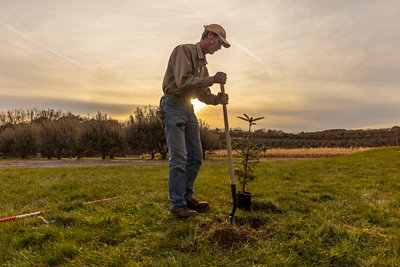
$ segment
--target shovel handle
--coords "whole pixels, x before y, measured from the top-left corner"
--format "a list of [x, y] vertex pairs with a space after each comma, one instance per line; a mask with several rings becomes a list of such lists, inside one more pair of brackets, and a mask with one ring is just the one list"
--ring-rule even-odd
[[[232, 197], [232, 208], [231, 212], [229, 216], [229, 220], [231, 225], [235, 225], [235, 216], [237, 199], [236, 198], [236, 186], [234, 172], [233, 160], [232, 153], [231, 142], [229, 126], [227, 110], [226, 104], [223, 104], [223, 111], [225, 130], [225, 136], [226, 142], [227, 154], [229, 165], [230, 180]], [[225, 91], [224, 84], [220, 84], [221, 91], [224, 95]]]
[[[236, 185], [234, 173], [233, 159], [232, 154], [231, 142], [229, 126], [227, 110], [226, 104], [223, 104], [223, 111], [225, 130], [225, 136], [226, 142], [227, 154], [229, 165], [229, 171], [230, 175], [231, 185]], [[225, 89], [224, 84], [220, 84], [221, 91], [224, 95], [225, 93]]]

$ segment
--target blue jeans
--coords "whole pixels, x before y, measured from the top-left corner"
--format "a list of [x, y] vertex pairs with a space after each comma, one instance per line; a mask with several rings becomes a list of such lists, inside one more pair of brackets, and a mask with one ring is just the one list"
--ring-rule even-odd
[[202, 151], [198, 121], [194, 113], [193, 106], [190, 102], [190, 99], [186, 100], [170, 96], [162, 96], [160, 106], [164, 114], [163, 121], [167, 143], [170, 155], [169, 170], [168, 184], [170, 204], [171, 208], [175, 208], [185, 206], [187, 200], [193, 199], [193, 186], [201, 165], [202, 157]]

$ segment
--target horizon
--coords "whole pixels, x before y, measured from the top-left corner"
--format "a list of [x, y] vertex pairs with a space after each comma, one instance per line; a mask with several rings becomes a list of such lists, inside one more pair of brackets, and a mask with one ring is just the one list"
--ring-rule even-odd
[[[93, 114], [100, 110], [119, 120], [129, 117], [138, 106], [158, 106], [162, 93], [161, 84], [170, 54], [175, 46], [184, 43], [195, 43], [199, 41], [204, 25], [218, 22], [225, 28], [231, 47], [207, 56], [209, 75], [221, 70], [228, 74], [226, 89], [230, 96], [228, 111], [231, 128], [244, 128], [245, 123], [235, 118], [245, 113], [257, 117], [266, 117], [257, 125], [265, 129], [277, 129], [287, 132], [306, 132], [330, 129], [363, 129], [390, 128], [400, 124], [400, 89], [400, 52], [397, 46], [400, 38], [396, 31], [400, 3], [387, 0], [322, 1], [306, 0], [259, 1], [250, 4], [239, 1], [205, 1], [203, 5], [212, 7], [203, 12], [186, 0], [175, 0], [167, 3], [160, 1], [147, 2], [122, 0], [117, 4], [104, 0], [94, 2], [41, 0], [33, 2], [25, 0], [3, 0], [0, 4], [0, 59], [0, 110], [50, 108], [69, 111], [74, 114]], [[197, 116], [213, 128], [223, 128], [222, 107], [207, 106], [198, 109]], [[215, 94], [219, 92], [219, 85], [210, 87]]]
[[[393, 125], [391, 126], [385, 126], [373, 128], [334, 128], [322, 129], [311, 131], [299, 131], [297, 132], [285, 131], [281, 129], [271, 128], [264, 128], [266, 127], [258, 128], [252, 128], [252, 132], [259, 130], [263, 130], [266, 131], [270, 130], [275, 131], [283, 131], [284, 133], [293, 134], [316, 132], [330, 131], [335, 130], [355, 131], [360, 130], [389, 130], [393, 128], [400, 127], [400, 125]], [[97, 113], [108, 116], [109, 119], [115, 120], [123, 124], [129, 121], [129, 116], [125, 119], [117, 119], [112, 116], [112, 114], [105, 113], [98, 110], [95, 114], [76, 114], [70, 111], [56, 110], [61, 112], [65, 115], [70, 114], [74, 116], [78, 116], [79, 118], [88, 119], [92, 119], [96, 117]], [[224, 131], [224, 125], [213, 127], [211, 127], [207, 122], [200, 118], [210, 129], [218, 129]], [[230, 126], [230, 130], [233, 131], [238, 130], [243, 131], [247, 131], [247, 129], [239, 126], [235, 127]], [[0, 110], [0, 113], [4, 113], [4, 112], [17, 110], [19, 109], [12, 109], [10, 110]], [[22, 109], [23, 111], [27, 111], [36, 109], [40, 111], [42, 110], [37, 108], [30, 109]], [[149, 107], [154, 108], [151, 106], [147, 105], [137, 108], [144, 108]], [[128, 116], [134, 115], [133, 112], [132, 114], [128, 114]], [[49, 109], [42, 109], [45, 110], [51, 110]], [[256, 125], [258, 124], [253, 124]], [[249, 126], [244, 126], [247, 127]]]

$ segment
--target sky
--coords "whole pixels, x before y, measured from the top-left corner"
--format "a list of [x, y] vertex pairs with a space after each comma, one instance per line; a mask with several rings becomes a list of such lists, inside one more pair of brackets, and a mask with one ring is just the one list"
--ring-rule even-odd
[[[225, 28], [231, 47], [207, 56], [210, 76], [221, 70], [229, 75], [225, 88], [230, 97], [228, 108], [230, 126], [245, 128], [247, 124], [236, 117], [245, 113], [255, 117], [266, 117], [254, 127], [292, 132], [346, 129], [385, 128], [400, 125], [400, 36], [398, 28], [398, 15], [400, 11], [400, 1], [388, 0], [244, 0], [199, 1], [177, 0], [164, 1], [108, 0], [0, 0], [0, 112], [12, 109], [51, 108], [84, 115], [102, 112], [122, 121], [127, 120], [137, 107], [147, 105], [158, 106], [162, 91], [162, 81], [171, 51], [179, 44], [199, 42], [205, 24], [218, 23]], [[203, 106], [196, 111], [197, 116], [212, 127], [223, 128], [222, 106]], [[216, 83], [210, 89], [217, 94], [220, 87]]]

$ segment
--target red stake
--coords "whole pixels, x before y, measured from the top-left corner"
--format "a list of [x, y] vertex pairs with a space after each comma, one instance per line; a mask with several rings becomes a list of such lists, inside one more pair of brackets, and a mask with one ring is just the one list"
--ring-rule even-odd
[[110, 197], [112, 198], [107, 198], [98, 200], [90, 201], [91, 202], [86, 202], [84, 203], [85, 205], [94, 204], [102, 202], [108, 202], [114, 199], [119, 198], [117, 197]]
[[[44, 214], [48, 212], [50, 210], [42, 210], [44, 211], [39, 211], [25, 214], [19, 215], [14, 216], [0, 219], [0, 223], [5, 222], [15, 221], [19, 219], [30, 217], [43, 215]], [[107, 198], [83, 203], [86, 205], [94, 204], [102, 202], [108, 202], [117, 198], [119, 197], [110, 197], [112, 198]]]
[[4, 218], [0, 219], [0, 222], [5, 222], [14, 221], [23, 218], [35, 216], [39, 216], [44, 214], [48, 212], [48, 210], [42, 210], [44, 211], [39, 211], [25, 214], [13, 216], [12, 217]]

